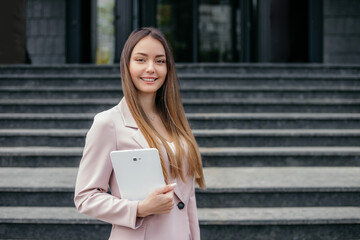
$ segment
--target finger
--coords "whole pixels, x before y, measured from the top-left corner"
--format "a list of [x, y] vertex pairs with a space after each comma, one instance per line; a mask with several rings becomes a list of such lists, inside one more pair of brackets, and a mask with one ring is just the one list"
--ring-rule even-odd
[[174, 190], [176, 186], [176, 183], [171, 183], [173, 184], [169, 184], [164, 187], [166, 187], [166, 191], [164, 193], [170, 192]]
[[174, 205], [175, 201], [174, 203], [174, 197], [173, 193], [167, 193], [166, 196], [166, 200], [169, 205]]
[[175, 188], [176, 184], [171, 184], [167, 185], [163, 186], [165, 187], [161, 187], [155, 190], [154, 192], [156, 195], [159, 194], [163, 194], [171, 191]]
[[166, 186], [160, 187], [154, 190], [153, 193], [153, 194], [157, 195], [160, 194], [165, 193], [169, 190], [167, 190], [167, 184]]
[[166, 194], [169, 198], [173, 198], [174, 194], [174, 191], [172, 190], [166, 193]]

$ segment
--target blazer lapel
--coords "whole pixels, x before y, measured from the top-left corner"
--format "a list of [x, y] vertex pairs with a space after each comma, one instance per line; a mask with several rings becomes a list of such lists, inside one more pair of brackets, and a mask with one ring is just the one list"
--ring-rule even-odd
[[184, 199], [178, 186], [176, 186], [174, 190], [175, 195], [181, 200], [179, 201], [185, 202], [185, 199]]
[[[123, 97], [119, 104], [119, 106], [121, 109], [122, 116], [125, 126], [128, 127], [133, 128], [138, 130], [136, 132], [132, 137], [136, 143], [138, 143], [141, 148], [149, 148], [149, 146], [145, 138], [142, 133], [139, 129], [134, 118], [133, 117], [128, 106], [126, 102], [125, 97]], [[184, 200], [180, 190], [179, 186], [175, 186], [174, 192], [179, 199], [184, 202]], [[166, 153], [165, 155], [162, 156], [166, 156]], [[165, 151], [165, 150], [166, 149], [162, 150]]]
[[149, 148], [149, 146], [145, 138], [140, 130], [138, 128], [137, 132], [131, 137], [135, 140], [134, 141], [138, 143], [141, 148]]
[[136, 133], [132, 136], [132, 137], [136, 143], [138, 143], [141, 148], [149, 148], [149, 146], [146, 140], [141, 132], [138, 127], [135, 120], [132, 115], [124, 97], [123, 97], [119, 105], [121, 109], [122, 116], [125, 126], [130, 128], [137, 129]]

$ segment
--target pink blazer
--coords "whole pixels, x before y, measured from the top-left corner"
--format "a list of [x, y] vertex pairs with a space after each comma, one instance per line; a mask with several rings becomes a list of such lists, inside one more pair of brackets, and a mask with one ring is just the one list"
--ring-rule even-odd
[[[170, 179], [170, 182], [177, 182], [177, 186], [174, 190], [174, 198], [175, 204], [170, 214], [153, 215], [143, 218], [136, 218], [138, 201], [131, 201], [121, 198], [121, 193], [118, 188], [109, 155], [111, 151], [116, 150], [136, 149], [149, 147], [145, 139], [132, 116], [124, 98], [123, 98], [118, 105], [106, 111], [100, 113], [95, 116], [93, 124], [86, 136], [86, 141], [78, 172], [76, 184], [74, 201], [78, 211], [98, 219], [112, 224], [112, 231], [109, 239], [141, 240], [145, 239], [154, 240], [183, 240], [187, 239], [196, 240], [200, 239], [200, 233], [197, 212], [195, 194], [194, 177], [186, 176], [186, 184], [180, 179]], [[164, 148], [158, 149], [166, 161], [167, 157]], [[185, 205], [181, 210], [177, 205], [181, 202]], [[110, 187], [112, 196], [107, 193], [108, 187]], [[183, 168], [187, 169], [186, 160]]]

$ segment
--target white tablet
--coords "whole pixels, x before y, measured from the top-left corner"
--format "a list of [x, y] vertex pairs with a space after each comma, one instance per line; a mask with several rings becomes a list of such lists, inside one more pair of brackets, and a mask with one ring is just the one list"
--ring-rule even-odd
[[119, 189], [122, 198], [130, 200], [143, 200], [150, 193], [157, 188], [165, 186], [165, 182], [161, 166], [158, 150], [154, 148], [147, 149], [129, 150], [116, 151], [112, 151], [110, 155]]

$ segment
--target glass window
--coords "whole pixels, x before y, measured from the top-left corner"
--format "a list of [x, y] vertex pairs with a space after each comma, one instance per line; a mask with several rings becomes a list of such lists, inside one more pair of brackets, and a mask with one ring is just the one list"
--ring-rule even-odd
[[204, 62], [224, 62], [237, 61], [237, 57], [240, 45], [240, 12], [236, 4], [237, 1], [225, 0], [200, 0], [198, 9], [199, 13], [199, 23], [198, 27], [199, 33], [199, 61]]
[[192, 50], [193, 52], [193, 10], [193, 2], [190, 0], [157, 0], [157, 14], [156, 18], [157, 26], [164, 34], [169, 42], [171, 46], [174, 56], [176, 62], [193, 62]]
[[107, 64], [114, 63], [114, 51], [115, 47], [114, 30], [114, 12], [115, 0], [97, 0], [97, 35], [96, 58], [96, 64]]
[[166, 36], [172, 48], [176, 62], [191, 62], [195, 61], [204, 62], [228, 62], [239, 61], [239, 55], [241, 44], [241, 14], [238, 0], [199, 0], [195, 1], [189, 0], [157, 0], [157, 15], [156, 22], [157, 26]]

